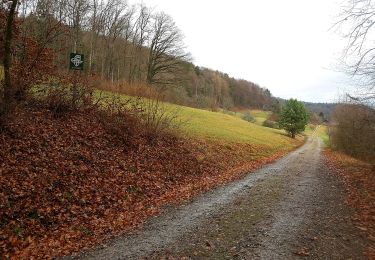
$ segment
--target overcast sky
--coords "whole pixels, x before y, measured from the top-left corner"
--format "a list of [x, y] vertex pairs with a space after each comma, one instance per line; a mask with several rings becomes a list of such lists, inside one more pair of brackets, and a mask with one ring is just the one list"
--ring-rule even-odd
[[339, 12], [340, 0], [233, 0], [229, 1], [219, 0], [191, 0], [187, 1], [165, 0], [142, 0], [148, 7], [155, 7], [155, 11], [163, 11], [171, 15], [184, 34], [188, 52], [192, 54], [195, 64], [224, 72], [234, 77], [248, 80], [270, 89], [273, 95], [284, 98], [296, 98], [300, 100], [316, 102], [334, 102], [338, 93], [348, 84], [344, 76], [339, 73], [332, 71], [345, 43], [335, 33], [329, 30], [337, 18]]

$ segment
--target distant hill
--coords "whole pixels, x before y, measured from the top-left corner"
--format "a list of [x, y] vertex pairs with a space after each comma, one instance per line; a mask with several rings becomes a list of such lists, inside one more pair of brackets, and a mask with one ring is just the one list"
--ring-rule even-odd
[[[315, 113], [319, 115], [322, 112], [326, 120], [330, 121], [331, 119], [332, 114], [337, 104], [335, 103], [320, 103], [306, 102], [302, 101], [306, 108], [311, 112]], [[277, 98], [278, 101], [282, 104], [283, 104], [287, 101], [286, 100], [281, 98]]]
[[308, 110], [317, 114], [319, 114], [322, 112], [326, 120], [330, 121], [332, 114], [337, 104], [333, 103], [319, 103], [303, 102]]

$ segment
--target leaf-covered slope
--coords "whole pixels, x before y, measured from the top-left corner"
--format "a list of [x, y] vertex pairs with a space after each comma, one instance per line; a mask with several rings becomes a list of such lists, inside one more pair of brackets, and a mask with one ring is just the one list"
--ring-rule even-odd
[[260, 144], [229, 142], [225, 140], [194, 139], [190, 137], [185, 138], [165, 135], [151, 141], [139, 131], [130, 132], [126, 142], [122, 142], [104, 128], [98, 116], [93, 112], [75, 113], [56, 119], [47, 109], [26, 107], [17, 109], [13, 120], [0, 134], [0, 217], [1, 221], [0, 236], [0, 256], [5, 257], [28, 258], [32, 256], [37, 258], [63, 255], [96, 245], [108, 237], [118, 234], [140, 224], [152, 215], [157, 214], [161, 205], [190, 198], [213, 187], [238, 178], [245, 173], [277, 158], [301, 143], [293, 141], [288, 148], [276, 150]]

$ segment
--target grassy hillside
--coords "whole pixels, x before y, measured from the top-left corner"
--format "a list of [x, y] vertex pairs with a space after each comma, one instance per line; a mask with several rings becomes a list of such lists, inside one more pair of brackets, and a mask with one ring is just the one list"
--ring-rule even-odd
[[251, 115], [253, 115], [254, 116], [256, 120], [256, 124], [261, 125], [262, 125], [265, 120], [267, 120], [267, 119], [271, 114], [271, 112], [270, 111], [256, 110], [250, 110]]
[[[286, 145], [288, 146], [291, 142], [290, 138], [284, 135], [283, 131], [260, 126], [254, 123], [250, 123], [244, 120], [239, 117], [221, 113], [186, 107], [179, 107], [181, 118], [187, 120], [188, 124], [182, 126], [188, 135], [202, 137], [215, 140], [223, 140], [242, 143], [250, 143], [273, 147], [280, 147]], [[256, 116], [258, 122], [264, 119], [258, 115], [260, 114], [264, 115], [268, 112], [260, 112], [259, 110], [257, 118]]]
[[[296, 141], [287, 136], [284, 131], [260, 126], [267, 119], [270, 114], [268, 111], [256, 110], [251, 110], [250, 113], [255, 117], [256, 121], [255, 123], [248, 122], [242, 119], [243, 114], [247, 111], [239, 112], [232, 114], [227, 114], [220, 112], [214, 112], [202, 109], [188, 107], [167, 103], [163, 103], [162, 106], [164, 106], [166, 110], [176, 111], [179, 120], [185, 122], [181, 126], [183, 132], [187, 137], [196, 138], [204, 138], [205, 140], [216, 141], [221, 141], [234, 143], [251, 144], [267, 147], [273, 151], [278, 149], [285, 150], [289, 150], [296, 145]], [[125, 99], [132, 99], [129, 96], [121, 95]], [[105, 91], [105, 95], [113, 95], [110, 93]]]
[[257, 109], [247, 109], [243, 110], [240, 110], [237, 112], [235, 114], [236, 117], [241, 118], [245, 115], [243, 114], [249, 113], [256, 119], [255, 124], [262, 126], [263, 122], [271, 115], [271, 112]]

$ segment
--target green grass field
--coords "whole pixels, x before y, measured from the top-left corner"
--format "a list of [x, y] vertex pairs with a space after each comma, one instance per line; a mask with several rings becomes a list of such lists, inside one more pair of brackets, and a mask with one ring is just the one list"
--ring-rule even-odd
[[[241, 120], [242, 113], [228, 114], [221, 112], [213, 112], [206, 110], [176, 105], [168, 103], [164, 103], [167, 109], [178, 111], [178, 119], [184, 122], [181, 126], [182, 133], [187, 137], [196, 138], [202, 138], [210, 140], [221, 140], [236, 143], [246, 143], [266, 146], [272, 149], [287, 149], [293, 146], [294, 142], [286, 135], [284, 131], [265, 127], [258, 125], [267, 118], [270, 112], [255, 110], [251, 113], [256, 117], [257, 121], [256, 123], [250, 123], [242, 119]], [[122, 95], [124, 99], [130, 97]], [[108, 91], [104, 93], [111, 95]]]
[[235, 116], [239, 118], [242, 118], [244, 114], [249, 112], [255, 119], [256, 120], [255, 123], [256, 124], [261, 126], [266, 119], [271, 115], [271, 112], [269, 111], [265, 111], [257, 109], [254, 109], [250, 110], [242, 110], [238, 112], [235, 113]]
[[250, 110], [251, 115], [253, 115], [254, 116], [256, 120], [256, 124], [261, 125], [262, 125], [264, 121], [268, 119], [268, 118], [271, 114], [271, 112], [270, 111], [256, 110]]
[[237, 116], [228, 115], [222, 113], [186, 107], [179, 107], [181, 119], [187, 121], [187, 124], [183, 125], [183, 129], [190, 135], [212, 139], [222, 139], [235, 142], [240, 142], [253, 143], [265, 145], [277, 144], [286, 144], [289, 142], [289, 138], [284, 135], [283, 131], [264, 127], [243, 120]]

